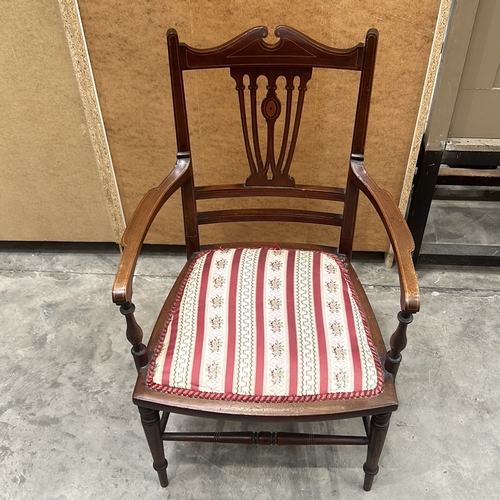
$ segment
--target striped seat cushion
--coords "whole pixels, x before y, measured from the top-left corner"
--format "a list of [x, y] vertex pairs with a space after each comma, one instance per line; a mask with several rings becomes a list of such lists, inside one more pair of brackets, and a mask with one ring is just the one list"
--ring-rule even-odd
[[148, 372], [148, 387], [158, 391], [202, 398], [264, 402], [309, 401], [373, 396], [382, 390], [382, 371], [363, 312], [349, 278], [338, 257], [322, 252], [265, 248], [233, 248], [212, 250], [199, 254], [190, 267], [165, 324]]

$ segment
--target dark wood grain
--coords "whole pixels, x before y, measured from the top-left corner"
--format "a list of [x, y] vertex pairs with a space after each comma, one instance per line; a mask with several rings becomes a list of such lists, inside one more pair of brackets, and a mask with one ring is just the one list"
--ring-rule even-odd
[[284, 186], [277, 188], [270, 188], [266, 186], [250, 186], [242, 184], [238, 185], [201, 186], [196, 188], [196, 199], [200, 200], [205, 199], [240, 197], [285, 197], [336, 201], [345, 202], [345, 189], [326, 186], [317, 186], [297, 185], [293, 187]]
[[149, 191], [140, 202], [127, 226], [122, 238], [121, 243], [123, 250], [113, 287], [112, 296], [114, 302], [119, 305], [131, 302], [132, 296], [132, 283], [134, 270], [146, 235], [156, 215], [165, 203], [180, 186], [184, 184], [191, 174], [189, 155], [180, 153], [175, 167], [159, 186]]
[[368, 445], [368, 438], [364, 436], [351, 436], [312, 434], [302, 433], [280, 432], [218, 432], [208, 433], [168, 432], [163, 435], [163, 441], [180, 441], [214, 443], [235, 444], [283, 445]]
[[[292, 28], [285, 26], [277, 26], [274, 32], [275, 36], [280, 39], [275, 45], [264, 42], [268, 35], [268, 29], [262, 26], [253, 28], [221, 45], [210, 49], [197, 49], [184, 44], [180, 44], [180, 55], [182, 70], [188, 70], [210, 68], [237, 67], [272, 66], [320, 67], [325, 68], [360, 70], [363, 58], [364, 45], [360, 44], [348, 49], [336, 49], [322, 44]], [[166, 37], [173, 37], [178, 35], [174, 29], [170, 29]], [[375, 34], [376, 30], [369, 31]]]
[[223, 210], [207, 212], [198, 212], [198, 223], [203, 224], [251, 221], [269, 221], [296, 222], [316, 224], [321, 224], [333, 226], [342, 226], [342, 215], [340, 214], [292, 209], [235, 209], [231, 210]]

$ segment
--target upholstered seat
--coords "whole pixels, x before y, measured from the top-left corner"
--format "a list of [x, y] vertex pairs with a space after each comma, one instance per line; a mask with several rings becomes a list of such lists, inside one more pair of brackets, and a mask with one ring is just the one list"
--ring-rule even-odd
[[264, 248], [234, 248], [204, 251], [193, 261], [169, 313], [149, 369], [148, 386], [158, 391], [200, 398], [264, 402], [309, 401], [372, 396], [380, 392], [383, 381], [380, 363], [374, 347], [365, 317], [349, 278], [339, 258], [335, 255], [313, 251]]

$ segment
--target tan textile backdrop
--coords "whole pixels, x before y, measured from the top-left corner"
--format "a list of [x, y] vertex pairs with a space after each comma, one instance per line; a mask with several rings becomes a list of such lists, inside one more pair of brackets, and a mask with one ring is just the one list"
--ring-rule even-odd
[[[382, 186], [399, 198], [416, 120], [440, 0], [381, 0], [377, 2], [355, 2], [351, 0], [295, 2], [224, 2], [156, 0], [146, 1], [112, 0], [104, 2], [78, 1], [126, 220], [144, 193], [159, 182], [173, 165], [175, 152], [165, 40], [166, 29], [175, 26], [183, 40], [195, 46], [213, 46], [255, 25], [264, 24], [272, 31], [277, 24], [288, 24], [325, 43], [343, 48], [362, 41], [369, 26], [378, 28], [381, 36], [367, 149], [367, 168]], [[90, 139], [87, 119], [72, 64], [85, 64], [73, 54], [72, 62], [64, 32], [69, 18], [59, 12], [57, 0], [40, 1], [7, 2], [2, 8], [0, 96], [2, 118], [0, 137], [0, 176], [3, 184], [0, 199], [0, 240], [115, 241], [121, 208], [110, 205], [109, 195], [114, 189], [103, 176]], [[242, 182], [248, 173], [237, 113], [237, 99], [233, 81], [227, 76], [217, 98], [208, 98], [214, 80], [190, 74], [186, 84], [191, 92], [194, 165], [200, 181]], [[322, 72], [309, 84], [304, 119], [292, 174], [305, 165], [304, 173], [294, 174], [299, 182], [325, 182], [329, 177], [328, 165], [339, 165], [341, 172], [335, 179], [344, 180], [350, 141], [345, 133], [319, 134], [320, 125], [325, 124], [333, 129], [352, 124], [352, 116], [346, 112], [347, 102], [354, 97], [351, 87], [355, 77], [347, 74], [334, 78], [332, 86]], [[358, 233], [365, 229], [366, 235], [357, 239], [356, 249], [387, 250], [387, 240], [374, 212], [363, 202], [359, 216]], [[157, 243], [182, 243], [182, 229], [178, 198], [160, 216], [149, 241]], [[333, 230], [307, 226], [295, 233], [286, 226], [273, 237], [291, 240], [313, 240], [316, 236], [330, 244]], [[240, 239], [251, 239], [269, 230], [269, 224], [260, 225], [241, 224]], [[207, 240], [223, 240], [228, 226], [210, 227], [203, 231]], [[227, 123], [237, 131], [231, 140], [221, 132]], [[59, 6], [69, 12], [74, 6], [71, 0], [59, 0]]]
[[0, 1], [0, 240], [35, 241], [114, 241], [115, 237], [90, 138], [84, 111], [57, 0]]
[[[329, 45], [347, 47], [362, 41], [368, 28], [375, 27], [381, 32], [366, 155], [367, 168], [380, 184], [398, 199], [402, 184], [420, 100], [439, 4], [439, 0], [359, 2], [353, 0], [297, 2], [295, 6], [288, 1], [259, 2], [169, 1], [153, 0], [146, 3], [127, 1], [99, 2], [79, 0], [80, 10], [125, 215], [129, 219], [142, 194], [159, 183], [174, 163], [175, 147], [165, 42], [166, 28], [175, 27], [181, 39], [194, 46], [205, 47], [217, 45], [253, 26], [264, 25], [272, 31], [278, 24], [288, 24]], [[233, 81], [228, 77], [216, 97], [210, 98], [215, 77], [191, 73], [185, 80], [191, 99], [192, 154], [198, 182], [242, 182], [248, 173], [238, 118], [237, 99]], [[306, 173], [295, 178], [301, 182], [313, 182], [315, 177], [323, 184], [329, 177], [328, 164], [340, 165], [342, 173], [339, 178], [344, 180], [349, 152], [348, 134], [320, 134], [318, 130], [352, 123], [343, 99], [353, 98], [351, 85], [357, 75], [345, 74], [335, 79], [336, 89], [326, 84], [325, 75], [321, 73], [309, 86], [298, 149], [292, 169], [307, 165]], [[365, 250], [388, 250], [387, 240], [374, 212], [363, 202], [358, 219], [358, 233], [365, 232], [364, 238], [358, 238], [357, 248]], [[161, 215], [153, 227], [149, 241], [157, 243], [181, 243], [182, 231], [179, 203], [177, 198]], [[306, 226], [293, 232], [287, 227], [272, 235], [294, 241], [320, 238], [324, 243], [331, 242], [331, 229]], [[239, 239], [243, 240], [261, 236], [271, 226], [243, 223], [239, 229]], [[203, 229], [204, 241], [222, 241], [227, 227], [211, 226]], [[228, 123], [236, 133], [233, 140], [223, 129]]]

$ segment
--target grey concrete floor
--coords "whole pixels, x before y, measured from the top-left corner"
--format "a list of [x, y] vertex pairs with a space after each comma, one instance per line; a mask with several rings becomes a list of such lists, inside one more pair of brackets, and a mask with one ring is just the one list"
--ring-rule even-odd
[[[119, 252], [4, 251], [0, 253], [0, 278], [3, 360], [0, 364], [0, 499], [168, 498], [173, 499], [324, 499], [328, 498], [443, 499], [500, 498], [500, 349], [498, 313], [500, 288], [499, 269], [426, 267], [418, 270], [422, 293], [422, 309], [409, 330], [409, 341], [398, 377], [399, 410], [394, 415], [372, 493], [362, 492], [364, 449], [359, 447], [246, 447], [181, 443], [166, 445], [171, 485], [165, 490], [159, 487], [135, 407], [130, 400], [136, 374], [124, 334], [124, 320], [109, 298]], [[183, 260], [179, 254], [145, 254], [138, 266], [134, 292], [138, 319], [147, 333]], [[395, 327], [399, 300], [396, 270], [383, 268], [382, 261], [355, 263], [387, 340]], [[251, 425], [173, 416], [169, 428], [200, 430], [253, 429]], [[320, 432], [345, 432], [361, 430], [359, 422], [289, 426], [289, 430]]]

